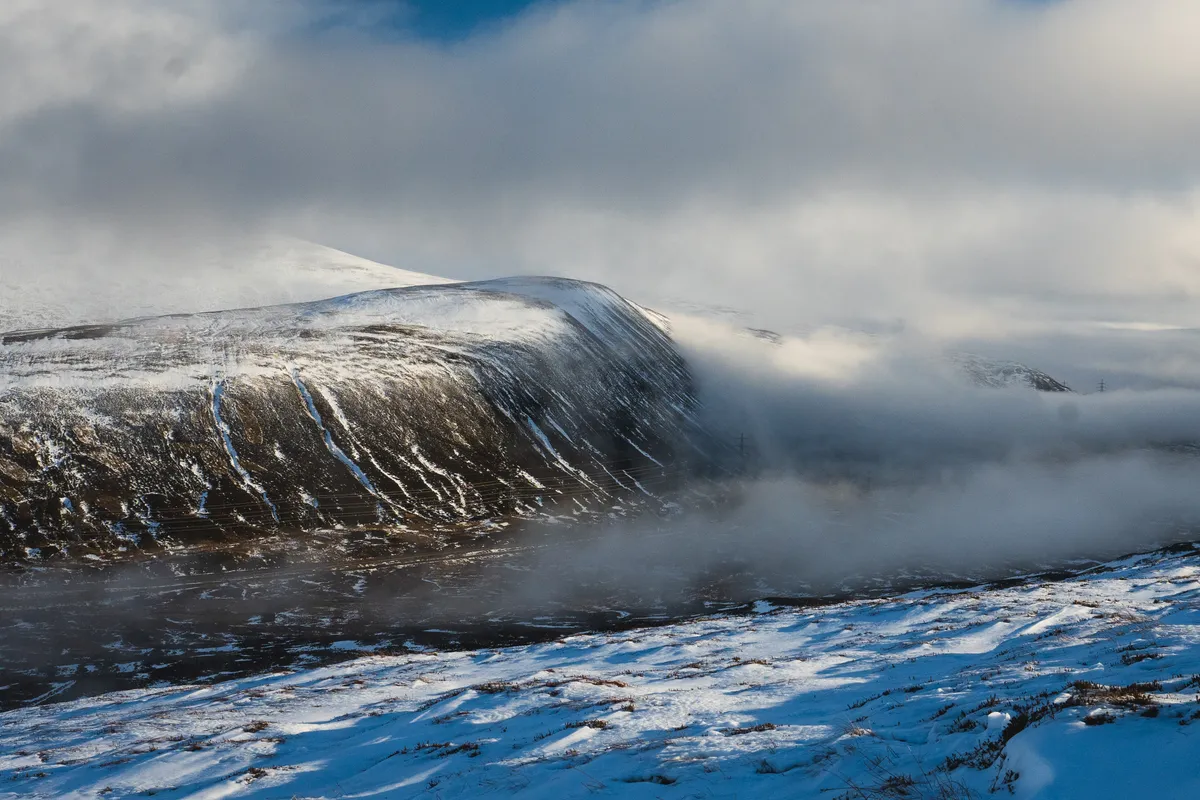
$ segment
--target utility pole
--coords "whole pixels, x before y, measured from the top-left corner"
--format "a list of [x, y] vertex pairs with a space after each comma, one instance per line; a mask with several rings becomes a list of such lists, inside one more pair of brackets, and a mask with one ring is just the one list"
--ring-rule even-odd
[[1103, 393], [1105, 391], [1106, 385], [1105, 381], [1102, 379], [1100, 380], [1098, 388], [1099, 388], [1099, 392]]

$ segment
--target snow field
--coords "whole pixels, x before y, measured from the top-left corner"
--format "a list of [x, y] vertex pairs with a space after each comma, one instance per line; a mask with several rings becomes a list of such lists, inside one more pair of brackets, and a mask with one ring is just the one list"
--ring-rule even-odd
[[1063, 582], [1038, 581], [1003, 589], [925, 591], [806, 610], [757, 603], [753, 612], [610, 634], [579, 635], [542, 645], [482, 651], [375, 655], [330, 667], [208, 685], [164, 687], [0, 714], [0, 797], [340, 798], [467, 797], [982, 797], [994, 792], [1021, 797], [1198, 797], [1200, 737], [1200, 556], [1176, 553], [1131, 558]]

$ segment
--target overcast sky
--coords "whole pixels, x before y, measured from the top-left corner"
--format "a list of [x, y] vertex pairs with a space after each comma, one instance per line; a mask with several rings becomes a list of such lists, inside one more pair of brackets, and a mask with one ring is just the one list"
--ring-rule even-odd
[[[1077, 382], [1104, 370], [1136, 384], [1195, 373], [1193, 334], [1163, 328], [1200, 326], [1200, 4], [1186, 0], [685, 0], [580, 0], [426, 5], [318, 0], [248, 4], [239, 0], [10, 0], [0, 5], [0, 228], [54, 239], [95, 236], [123, 242], [203, 239], [252, 230], [282, 231], [411, 269], [464, 278], [545, 272], [599, 280], [650, 304], [730, 306], [766, 326], [803, 329], [829, 324], [914, 334], [1060, 361]], [[1163, 335], [1179, 340], [1164, 364]], [[445, 12], [475, 7], [479, 16]]]

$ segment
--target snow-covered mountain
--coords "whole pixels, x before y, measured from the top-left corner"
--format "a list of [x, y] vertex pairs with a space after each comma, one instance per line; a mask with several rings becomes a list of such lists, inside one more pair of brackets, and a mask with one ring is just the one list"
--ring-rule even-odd
[[76, 556], [200, 539], [226, 539], [256, 532], [362, 525], [411, 530], [565, 506], [569, 510], [604, 507], [616, 495], [646, 493], [644, 484], [668, 477], [700, 442], [689, 372], [658, 319], [599, 285], [548, 278], [527, 278], [370, 291], [307, 303], [0, 334], [0, 546], [8, 562], [69, 552]]
[[1042, 371], [1017, 362], [989, 358], [975, 354], [957, 353], [952, 355], [951, 359], [976, 385], [995, 388], [1026, 387], [1045, 392], [1071, 392], [1069, 387]]
[[191, 313], [320, 300], [340, 295], [375, 289], [454, 283], [453, 280], [385, 265], [314, 243], [279, 237], [252, 237], [199, 246], [187, 244], [148, 252], [131, 247], [122, 248], [42, 243], [32, 248], [21, 240], [0, 236], [0, 331], [52, 328], [163, 314]]
[[[64, 555], [79, 557], [273, 533], [367, 527], [426, 534], [451, 526], [524, 516], [603, 512], [612, 502], [653, 496], [653, 486], [711, 467], [715, 433], [703, 429], [690, 368], [672, 338], [668, 319], [595, 284], [550, 278], [521, 278], [465, 283], [399, 270], [305, 242], [270, 240], [198, 251], [156, 273], [143, 264], [97, 272], [78, 254], [60, 259], [33, 278], [27, 263], [0, 259], [0, 355], [0, 563], [18, 563]], [[964, 355], [959, 365], [977, 384], [1067, 391], [1065, 386], [1036, 369]], [[780, 345], [782, 337], [755, 329], [747, 334]]]

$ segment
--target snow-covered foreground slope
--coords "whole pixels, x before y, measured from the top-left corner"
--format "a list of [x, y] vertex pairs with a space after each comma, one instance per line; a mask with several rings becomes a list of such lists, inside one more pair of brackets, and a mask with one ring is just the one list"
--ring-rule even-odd
[[0, 715], [0, 797], [23, 797], [362, 798], [519, 796], [524, 797], [973, 797], [996, 793], [1051, 798], [1200, 797], [1200, 675], [1200, 556], [1191, 551], [1131, 558], [1062, 582], [1036, 580], [1009, 588], [931, 591], [810, 609], [791, 609], [760, 602], [750, 613], [612, 634], [574, 636], [544, 645], [498, 650], [371, 656], [332, 667], [206, 686], [180, 686], [117, 694]]

